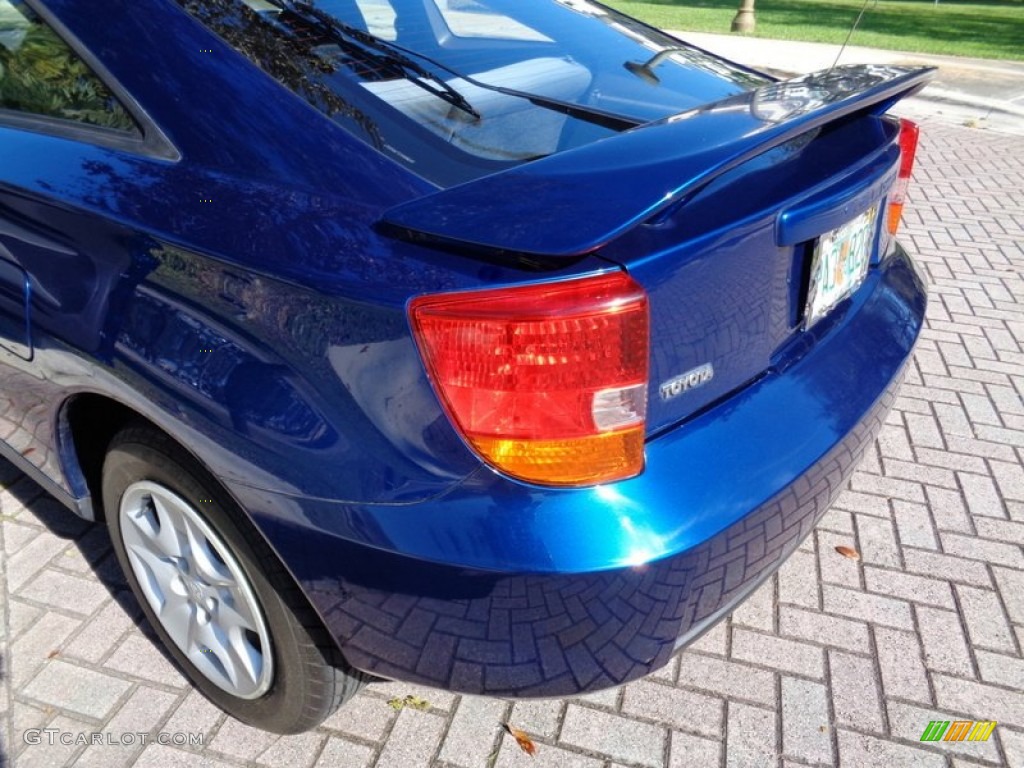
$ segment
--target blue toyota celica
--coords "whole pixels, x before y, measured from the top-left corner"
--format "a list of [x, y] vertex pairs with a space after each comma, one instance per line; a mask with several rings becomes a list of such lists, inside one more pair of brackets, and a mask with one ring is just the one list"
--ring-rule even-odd
[[571, 695], [621, 684], [654, 671], [733, 609], [782, 564], [824, 513], [881, 427], [922, 324], [926, 296], [920, 275], [896, 240], [918, 129], [885, 111], [926, 82], [930, 71], [851, 65], [784, 81], [738, 66], [588, 0], [0, 0], [0, 453], [84, 519], [106, 521], [117, 556], [149, 622], [196, 687], [229, 713], [262, 729], [294, 733], [317, 725], [366, 681], [384, 677], [473, 694], [515, 697]]

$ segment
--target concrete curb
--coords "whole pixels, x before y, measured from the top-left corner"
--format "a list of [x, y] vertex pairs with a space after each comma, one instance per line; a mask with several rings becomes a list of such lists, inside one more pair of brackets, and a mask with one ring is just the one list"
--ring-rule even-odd
[[[986, 113], [996, 113], [1014, 118], [1024, 117], [1024, 62], [967, 58], [849, 46], [842, 51], [842, 63], [870, 63], [906, 66], [933, 66], [939, 69], [938, 79], [914, 97], [925, 101], [967, 107]], [[838, 45], [721, 34], [669, 31], [671, 35], [738, 64], [785, 78], [831, 67], [841, 49]]]
[[919, 93], [916, 98], [933, 101], [973, 107], [1001, 113], [1018, 117], [1024, 117], [1024, 106], [1020, 106], [1004, 101], [958, 91], [928, 86]]

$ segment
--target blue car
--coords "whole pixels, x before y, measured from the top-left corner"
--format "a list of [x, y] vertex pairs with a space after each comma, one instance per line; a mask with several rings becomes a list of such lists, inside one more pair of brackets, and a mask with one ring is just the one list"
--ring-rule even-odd
[[837, 496], [883, 422], [922, 324], [926, 295], [920, 275], [895, 238], [917, 144], [917, 127], [885, 112], [931, 77], [928, 70], [848, 65], [784, 81], [738, 66], [589, 0], [111, 0], [0, 0], [0, 453], [85, 520], [104, 520], [127, 580], [168, 652], [207, 697], [240, 720], [281, 734], [313, 728], [367, 681], [387, 678], [472, 694], [516, 697], [573, 695], [622, 684], [652, 672], [730, 612], [785, 561]]

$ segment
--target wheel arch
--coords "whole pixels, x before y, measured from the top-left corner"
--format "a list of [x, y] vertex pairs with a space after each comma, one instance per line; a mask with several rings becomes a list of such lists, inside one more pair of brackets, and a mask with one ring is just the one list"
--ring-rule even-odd
[[[226, 485], [218, 479], [203, 460], [180, 439], [138, 410], [108, 395], [94, 392], [79, 392], [68, 397], [60, 406], [57, 424], [59, 457], [65, 478], [72, 492], [80, 501], [75, 511], [85, 518], [91, 509], [93, 522], [105, 520], [102, 497], [102, 472], [105, 455], [114, 437], [129, 424], [142, 423], [162, 433], [195, 459], [223, 494], [232, 501], [250, 526], [267, 545], [305, 600], [309, 608], [317, 617], [325, 634], [332, 637], [322, 616], [300, 587], [292, 571], [262, 530], [251, 518]], [[344, 659], [343, 649], [335, 642], [338, 651]]]
[[144, 421], [156, 428], [161, 428], [137, 411], [114, 399], [98, 393], [84, 392], [71, 395], [60, 406], [57, 421], [57, 441], [61, 470], [73, 496], [81, 500], [77, 512], [91, 511], [91, 519], [98, 522], [104, 519], [101, 488], [103, 459], [112, 439], [125, 425], [136, 419]]
[[[108, 524], [113, 548], [129, 584], [164, 645], [199, 690], [214, 703], [248, 724], [280, 733], [296, 733], [318, 724], [358, 690], [366, 677], [352, 667], [292, 573], [256, 523], [225, 486], [195, 455], [165, 430], [147, 420], [131, 420], [110, 440], [102, 475], [102, 495], [109, 506]], [[190, 654], [202, 652], [173, 634], [177, 619], [168, 625], [160, 608], [166, 602], [158, 597], [155, 603], [140, 582], [148, 579], [130, 559], [129, 550], [138, 551], [139, 540], [124, 536], [125, 504], [131, 493], [166, 495], [160, 508], [185, 510], [202, 533], [188, 534], [189, 545], [149, 548], [151, 555], [171, 554], [170, 570], [183, 573], [191, 599], [206, 606], [208, 623], [216, 613], [209, 590], [220, 581], [194, 583], [203, 537], [215, 543], [219, 559], [233, 569], [230, 582], [244, 585], [248, 598], [236, 593], [226, 599], [219, 593], [214, 603], [227, 599], [227, 605], [240, 605], [247, 598], [254, 614], [262, 617], [259, 648], [272, 657], [280, 672], [250, 696], [225, 687], [190, 660]], [[161, 513], [160, 528], [175, 517]], [[172, 584], [164, 581], [163, 592], [174, 588]], [[143, 535], [143, 540], [153, 542], [151, 533]], [[141, 567], [149, 575], [150, 566]]]

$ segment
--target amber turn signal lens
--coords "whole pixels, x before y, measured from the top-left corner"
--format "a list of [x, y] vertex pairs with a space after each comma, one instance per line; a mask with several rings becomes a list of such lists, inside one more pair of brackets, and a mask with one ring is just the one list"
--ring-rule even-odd
[[619, 431], [565, 440], [521, 440], [478, 437], [474, 442], [475, 447], [488, 462], [514, 477], [539, 483], [558, 486], [578, 486], [609, 482], [635, 476], [643, 467], [644, 431], [642, 426]]

